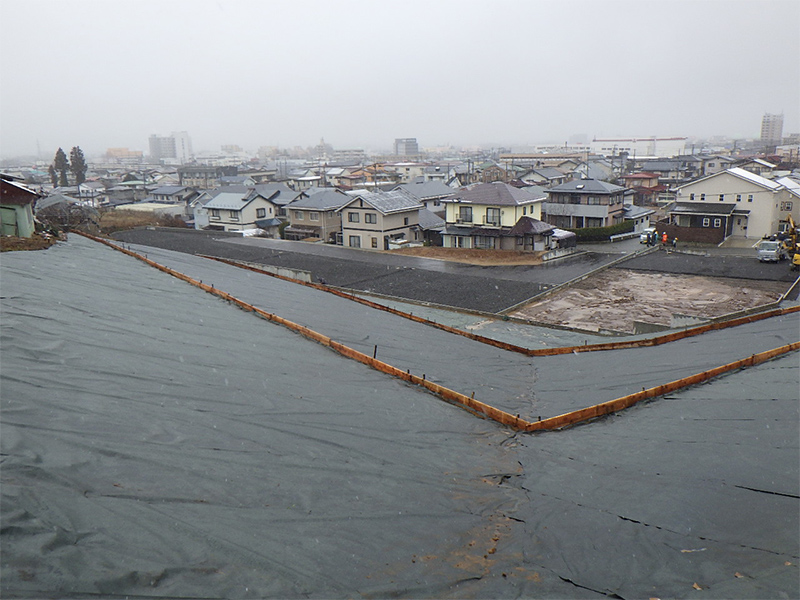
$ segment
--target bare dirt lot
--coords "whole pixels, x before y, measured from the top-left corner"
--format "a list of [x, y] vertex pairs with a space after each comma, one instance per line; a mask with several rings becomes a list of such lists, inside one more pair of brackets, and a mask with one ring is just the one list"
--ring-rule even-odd
[[710, 318], [776, 301], [788, 288], [784, 282], [744, 280], [727, 278], [631, 271], [620, 269], [611, 269], [578, 283], [548, 299], [526, 306], [511, 316], [591, 331], [607, 330], [634, 333], [634, 321], [674, 327], [673, 314], [704, 318]]
[[491, 250], [456, 248], [450, 248], [430, 246], [397, 249], [388, 253], [423, 257], [484, 266], [495, 265], [535, 265], [542, 264], [541, 256], [543, 252], [522, 252], [506, 250]]
[[36, 234], [29, 238], [23, 238], [12, 236], [6, 236], [0, 237], [0, 252], [15, 251], [42, 250], [48, 248], [59, 239], [55, 237], [46, 237]]

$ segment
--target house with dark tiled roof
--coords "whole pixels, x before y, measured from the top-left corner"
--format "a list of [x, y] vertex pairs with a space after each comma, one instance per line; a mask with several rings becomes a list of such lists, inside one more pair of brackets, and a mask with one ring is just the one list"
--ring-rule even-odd
[[557, 185], [565, 182], [569, 178], [567, 174], [559, 169], [554, 167], [537, 167], [530, 170], [519, 178], [529, 184], [540, 185], [546, 187]]
[[454, 190], [441, 181], [437, 180], [432, 180], [428, 181], [422, 181], [406, 184], [402, 184], [393, 189], [400, 189], [414, 196], [429, 210], [433, 212], [444, 212], [444, 208], [442, 204], [442, 199], [446, 198], [453, 194]]
[[338, 210], [342, 216], [342, 224], [341, 241], [343, 245], [355, 248], [380, 249], [389, 249], [391, 245], [403, 241], [411, 243], [423, 241], [419, 225], [419, 212], [424, 206], [417, 198], [401, 190], [396, 189], [391, 191], [379, 191], [369, 192], [365, 191], [351, 192], [352, 199]]
[[568, 229], [591, 227], [605, 227], [621, 223], [624, 219], [624, 203], [633, 204], [634, 191], [621, 186], [594, 179], [577, 179], [546, 190], [548, 197], [542, 208], [543, 219], [559, 228]]
[[338, 235], [341, 231], [341, 217], [340, 208], [352, 200], [347, 194], [335, 188], [310, 188], [299, 194], [293, 201], [285, 206], [289, 224], [284, 230], [284, 239], [295, 240], [301, 240], [313, 238], [328, 242], [335, 242]]
[[[524, 239], [520, 240], [512, 231], [522, 217], [541, 222], [541, 207], [546, 197], [542, 189], [535, 186], [524, 188], [518, 188], [502, 182], [476, 184], [457, 191], [441, 201], [446, 205], [445, 219], [446, 227], [442, 234], [442, 242], [444, 247], [465, 248], [502, 249], [507, 250], [525, 249], [526, 244]], [[537, 232], [538, 238], [535, 244], [529, 240], [530, 249], [543, 250], [549, 247], [549, 234]], [[534, 230], [525, 230], [529, 233], [536, 233]]]

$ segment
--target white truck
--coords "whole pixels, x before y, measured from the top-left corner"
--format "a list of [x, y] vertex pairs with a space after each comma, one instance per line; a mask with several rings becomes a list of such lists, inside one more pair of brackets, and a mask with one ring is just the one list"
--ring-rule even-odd
[[783, 244], [779, 240], [764, 239], [759, 242], [757, 246], [758, 258], [760, 262], [780, 262], [788, 257], [786, 250]]

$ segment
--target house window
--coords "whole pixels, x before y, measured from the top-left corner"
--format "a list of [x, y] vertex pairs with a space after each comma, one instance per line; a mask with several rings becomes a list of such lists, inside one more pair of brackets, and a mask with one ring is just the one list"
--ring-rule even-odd
[[355, 212], [348, 212], [348, 222], [354, 223], [358, 223], [360, 222], [360, 218], [359, 213]]
[[371, 240], [371, 247], [377, 249], [378, 247], [378, 238], [374, 237], [372, 237]]
[[349, 246], [355, 248], [360, 248], [361, 246], [361, 240], [360, 236], [356, 235], [352, 236], [353, 235], [349, 236]]
[[741, 194], [736, 194], [736, 202], [741, 202], [742, 196]]
[[409, 217], [404, 217], [404, 225], [408, 225], [409, 223]]
[[319, 212], [310, 212], [309, 215], [309, 220], [312, 221], [319, 221]]
[[489, 225], [500, 226], [500, 208], [486, 208], [486, 224]]
[[472, 206], [459, 206], [459, 212], [458, 221], [463, 222], [472, 223]]
[[719, 194], [719, 201], [724, 201], [724, 194]]
[[701, 201], [705, 201], [705, 195], [704, 193], [700, 195], [700, 199]]
[[239, 212], [235, 210], [230, 210], [229, 212], [229, 216], [230, 220], [234, 221], [238, 221], [239, 219]]
[[527, 207], [522, 207], [522, 213], [524, 217], [527, 213]]
[[706, 217], [704, 217], [702, 223], [703, 225], [701, 226], [705, 227], [709, 227], [710, 225], [710, 218]]
[[266, 209], [264, 208], [258, 208], [256, 212], [256, 217], [259, 218], [264, 218], [266, 215]]
[[693, 193], [691, 193], [689, 199], [690, 201], [694, 201], [695, 197], [695, 194]]
[[453, 241], [453, 247], [459, 248], [463, 248], [468, 247], [465, 242], [466, 237], [460, 236], [454, 236]]
[[717, 228], [721, 227], [722, 220], [720, 219], [722, 218], [715, 218], [714, 221], [714, 227]]
[[749, 202], [753, 202], [753, 194], [749, 194], [748, 196], [748, 200], [747, 201]]
[[294, 218], [299, 221], [304, 220], [304, 213], [301, 211], [294, 211]]
[[600, 198], [596, 196], [589, 196], [587, 200], [587, 204], [590, 205], [599, 205], [600, 203]]
[[375, 213], [366, 213], [365, 216], [365, 223], [372, 224], [376, 224], [377, 222], [377, 214]]
[[211, 209], [211, 218], [215, 219], [219, 219], [220, 217], [220, 210], [218, 209]]
[[780, 210], [785, 211], [791, 211], [794, 204], [790, 201], [783, 201], [780, 206]]

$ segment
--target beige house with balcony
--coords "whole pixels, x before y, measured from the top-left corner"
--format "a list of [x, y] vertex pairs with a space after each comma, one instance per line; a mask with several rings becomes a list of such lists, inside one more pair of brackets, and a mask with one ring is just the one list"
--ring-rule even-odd
[[341, 244], [348, 247], [381, 250], [389, 249], [392, 244], [422, 242], [422, 234], [419, 224], [419, 211], [425, 206], [418, 199], [400, 189], [387, 192], [381, 191], [370, 192], [362, 191], [352, 193], [352, 199], [338, 210], [342, 217]]
[[310, 188], [296, 197], [293, 201], [285, 206], [289, 224], [284, 230], [284, 239], [295, 240], [305, 240], [313, 238], [328, 242], [335, 242], [341, 230], [342, 217], [338, 209], [352, 200], [350, 196], [335, 188]]
[[[541, 208], [546, 196], [542, 188], [535, 186], [518, 188], [502, 182], [477, 184], [461, 190], [442, 200], [446, 207], [445, 218], [446, 225], [442, 237], [443, 247], [518, 250], [543, 250], [549, 247], [549, 233], [553, 228], [546, 224], [532, 226], [530, 220], [536, 223], [541, 222]], [[515, 228], [523, 217], [526, 225]], [[525, 235], [520, 239], [520, 235], [524, 229]]]
[[576, 179], [547, 190], [548, 198], [543, 207], [544, 220], [560, 228], [571, 229], [594, 227], [607, 227], [623, 222], [625, 216], [624, 204], [633, 204], [634, 191], [627, 188], [596, 179]]

